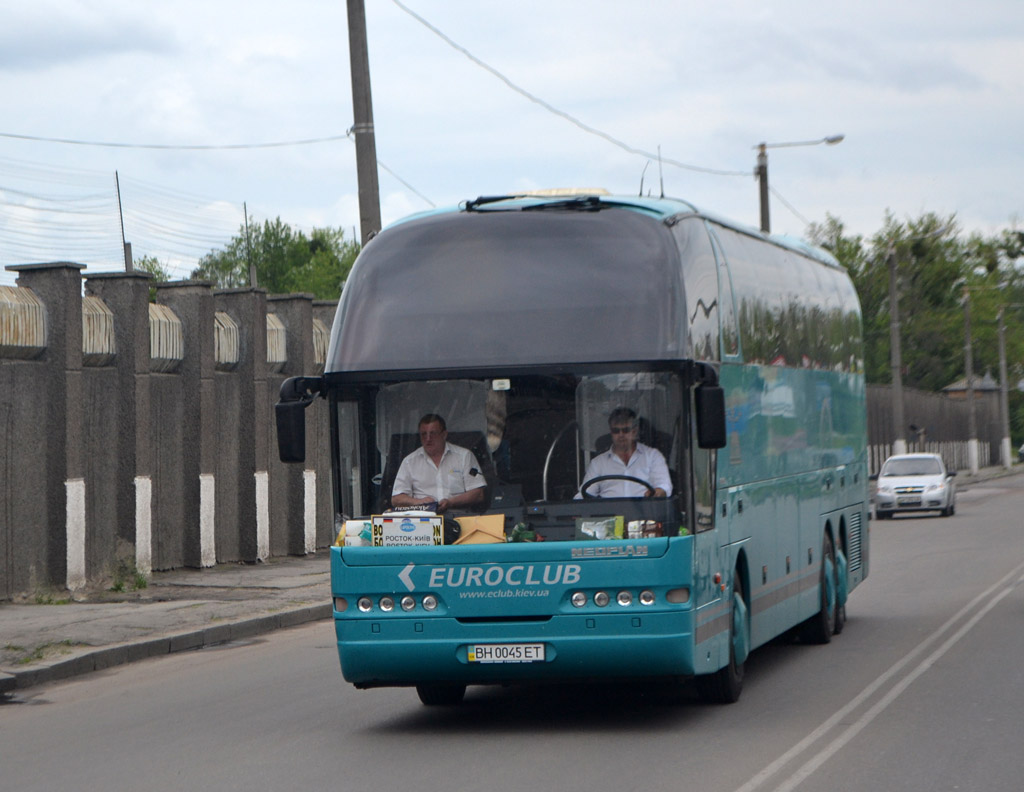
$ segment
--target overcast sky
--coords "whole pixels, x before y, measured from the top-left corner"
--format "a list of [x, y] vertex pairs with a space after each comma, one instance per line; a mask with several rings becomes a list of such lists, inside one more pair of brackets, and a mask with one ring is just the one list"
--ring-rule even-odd
[[[963, 230], [990, 233], [1021, 223], [1024, 200], [1024, 4], [1021, 0], [691, 1], [521, 0], [514, 2], [401, 0], [404, 6], [526, 93], [621, 144], [584, 129], [517, 92], [391, 0], [366, 0], [372, 89], [384, 224], [410, 213], [478, 196], [541, 187], [588, 186], [629, 194], [645, 191], [661, 192], [658, 162], [624, 148], [662, 154], [664, 192], [752, 226], [758, 223], [757, 185], [753, 178], [755, 144], [813, 140], [842, 132], [843, 143], [771, 150], [772, 231], [799, 235], [830, 212], [856, 233], [873, 234], [889, 209], [901, 220], [928, 212], [956, 214]], [[345, 0], [178, 0], [168, 4], [120, 0], [3, 0], [0, 55], [0, 265], [59, 259], [107, 272], [120, 266], [121, 231], [113, 173], [119, 176], [125, 228], [135, 256], [156, 255], [184, 278], [199, 256], [231, 239], [243, 221], [243, 202], [257, 221], [279, 217], [294, 227], [341, 226], [351, 235], [359, 226], [354, 145], [343, 135], [353, 125]], [[265, 148], [186, 149], [173, 147], [276, 143], [340, 137], [332, 141]], [[0, 283], [14, 283], [13, 273], [1, 272]]]

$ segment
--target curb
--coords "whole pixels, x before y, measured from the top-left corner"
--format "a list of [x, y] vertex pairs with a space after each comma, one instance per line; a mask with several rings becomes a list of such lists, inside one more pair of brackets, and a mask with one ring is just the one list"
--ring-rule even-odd
[[23, 689], [137, 661], [183, 651], [199, 649], [332, 617], [332, 603], [325, 603], [262, 616], [218, 624], [214, 626], [95, 649], [67, 659], [34, 665], [22, 671], [0, 672], [0, 695]]

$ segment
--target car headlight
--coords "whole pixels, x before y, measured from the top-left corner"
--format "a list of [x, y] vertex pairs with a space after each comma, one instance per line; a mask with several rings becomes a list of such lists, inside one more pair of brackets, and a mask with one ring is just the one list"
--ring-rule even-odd
[[881, 485], [877, 488], [878, 493], [890, 495], [893, 491], [891, 485]]

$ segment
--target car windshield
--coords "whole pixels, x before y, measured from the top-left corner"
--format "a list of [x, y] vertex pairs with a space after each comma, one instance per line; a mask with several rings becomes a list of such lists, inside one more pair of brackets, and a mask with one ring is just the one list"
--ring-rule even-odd
[[895, 476], [916, 476], [941, 475], [941, 466], [938, 460], [931, 458], [906, 458], [904, 459], [890, 459], [884, 465], [881, 475], [890, 477]]

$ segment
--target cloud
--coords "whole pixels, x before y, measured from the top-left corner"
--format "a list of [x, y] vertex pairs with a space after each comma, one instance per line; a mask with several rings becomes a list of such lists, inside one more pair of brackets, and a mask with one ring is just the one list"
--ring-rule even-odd
[[4, 10], [4, 22], [0, 30], [0, 71], [42, 71], [58, 66], [134, 52], [171, 53], [179, 49], [173, 37], [130, 7], [105, 9], [101, 11], [81, 3], [32, 2], [11, 5]]

